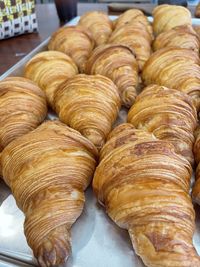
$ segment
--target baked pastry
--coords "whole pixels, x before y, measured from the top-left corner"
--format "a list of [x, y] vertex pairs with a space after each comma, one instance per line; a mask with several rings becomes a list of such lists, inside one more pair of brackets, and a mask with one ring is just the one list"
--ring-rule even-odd
[[134, 25], [138, 23], [138, 22], [142, 24], [143, 26], [148, 32], [153, 39], [153, 30], [151, 25], [147, 18], [141, 10], [137, 9], [130, 9], [120, 15], [115, 22], [115, 29], [129, 25]]
[[191, 25], [182, 25], [180, 26], [174, 27], [174, 28], [168, 31], [166, 31], [158, 35], [153, 44], [153, 49], [156, 50], [166, 47], [177, 47], [189, 49], [199, 52], [199, 48], [200, 44], [199, 42], [199, 38], [197, 34]]
[[109, 40], [109, 43], [125, 45], [132, 49], [135, 54], [140, 70], [142, 70], [143, 66], [150, 56], [151, 52], [151, 45], [152, 37], [142, 23], [138, 22], [133, 23], [135, 24], [125, 24], [125, 25], [115, 29], [111, 36]]
[[195, 182], [192, 193], [193, 200], [199, 204], [200, 206], [200, 127], [199, 125], [195, 132], [195, 143], [193, 148], [194, 156], [196, 163], [197, 167], [196, 168]]
[[191, 15], [190, 11], [186, 8], [182, 6], [171, 5], [163, 4], [164, 5], [159, 5], [154, 8], [153, 13], [153, 30], [155, 34], [156, 35], [157, 35], [162, 32], [167, 31], [177, 26], [184, 25], [192, 25], [191, 16]]
[[143, 80], [146, 85], [153, 84], [157, 84], [182, 91], [190, 95], [195, 106], [199, 111], [200, 107], [200, 61], [198, 53], [195, 52], [188, 49], [167, 47], [154, 52], [144, 66], [142, 76]]
[[192, 171], [189, 163], [185, 158], [175, 153], [173, 145], [166, 141], [156, 139], [152, 134], [148, 137], [146, 131], [133, 129], [130, 133], [130, 125], [128, 124], [128, 133], [125, 125], [118, 126], [114, 131], [105, 146], [106, 152], [102, 149], [103, 156], [96, 170], [93, 181], [93, 187], [96, 195], [100, 203], [104, 205], [108, 214], [115, 223], [120, 227], [128, 230], [135, 251], [142, 259], [145, 265], [149, 267], [167, 266], [170, 267], [183, 267], [200, 266], [200, 260], [192, 243], [192, 239], [195, 227], [195, 214], [189, 192], [190, 177]]
[[90, 140], [99, 150], [103, 145], [107, 136], [111, 130], [112, 126], [116, 119], [120, 108], [120, 97], [117, 88], [111, 80], [101, 75], [89, 75], [79, 74], [63, 83], [56, 92], [54, 106], [56, 107], [56, 111], [61, 121], [80, 132], [84, 136]]
[[167, 88], [163, 86], [155, 85], [148, 85], [140, 95], [138, 95], [134, 104], [129, 111], [128, 116], [128, 122], [132, 123], [136, 128], [142, 129], [152, 133], [160, 140], [165, 140], [170, 142], [174, 145], [176, 153], [177, 153], [183, 156], [192, 164], [194, 159], [192, 151], [194, 142], [194, 137], [193, 133], [197, 125], [197, 116], [195, 107], [194, 107], [190, 98], [187, 94], [176, 90]]
[[10, 77], [0, 81], [0, 152], [12, 141], [20, 136], [25, 134], [31, 131], [37, 127], [45, 118], [47, 113], [47, 108], [45, 95], [43, 92], [36, 84], [29, 80], [21, 77]]
[[200, 18], [200, 3], [198, 3], [198, 5], [196, 7], [195, 12], [195, 16], [196, 18]]
[[127, 47], [122, 45], [112, 44], [103, 45], [96, 48], [92, 53], [87, 63], [86, 68], [86, 72], [93, 75], [98, 74], [105, 76], [111, 79], [115, 83], [118, 88], [122, 102], [122, 105], [129, 107], [134, 103], [137, 94], [136, 89], [138, 85], [138, 65], [135, 57], [131, 49]]
[[86, 28], [91, 32], [96, 44], [96, 46], [107, 43], [108, 40], [112, 32], [113, 26], [112, 22], [107, 14], [99, 11], [90, 11], [92, 12], [88, 12], [81, 16], [79, 23], [79, 25], [80, 25]]
[[200, 25], [193, 25], [193, 29], [194, 29], [200, 41]]
[[53, 108], [53, 104], [54, 94], [57, 88], [62, 82], [78, 73], [78, 69], [76, 65], [72, 59], [67, 55], [61, 52], [55, 51], [45, 51], [35, 55], [25, 66], [25, 71], [24, 75], [38, 84], [40, 88], [42, 88], [46, 94], [49, 105]]
[[25, 217], [24, 229], [27, 241], [39, 263], [41, 267], [57, 266], [65, 262], [71, 250], [70, 235], [70, 228], [80, 215], [83, 209], [84, 203], [84, 191], [90, 182], [95, 168], [97, 153], [96, 149], [91, 142], [82, 136], [76, 131], [66, 126], [58, 121], [48, 121], [40, 126], [35, 130], [17, 139], [8, 145], [2, 153], [1, 162], [4, 180], [11, 189], [18, 206], [25, 213]]
[[70, 56], [74, 61], [78, 67], [81, 73], [85, 71], [85, 67], [86, 61], [87, 61], [90, 54], [94, 47], [94, 41], [90, 32], [86, 29], [80, 26], [69, 26], [67, 27], [63, 27], [56, 31], [52, 36], [49, 43], [48, 48], [49, 50], [53, 50], [60, 51]]

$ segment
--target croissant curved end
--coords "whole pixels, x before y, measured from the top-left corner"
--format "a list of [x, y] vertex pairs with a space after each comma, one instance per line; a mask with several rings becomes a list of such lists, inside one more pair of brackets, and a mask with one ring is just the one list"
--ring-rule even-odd
[[97, 148], [99, 151], [102, 148], [105, 142], [105, 140], [102, 135], [98, 130], [94, 129], [90, 128], [92, 129], [86, 128], [88, 129], [83, 130], [82, 134], [94, 144]]
[[[69, 232], [65, 229], [66, 233], [64, 236], [60, 231], [60, 234], [58, 234], [58, 228], [57, 227], [56, 230], [51, 231], [49, 234], [43, 241], [39, 246], [37, 252], [35, 256], [36, 256], [41, 267], [55, 267], [64, 264], [67, 260], [69, 256], [71, 253], [71, 247], [69, 235]], [[65, 226], [61, 226], [60, 228], [62, 228]]]
[[126, 106], [128, 108], [130, 108], [133, 104], [135, 101], [137, 94], [136, 96], [136, 91], [134, 90], [136, 90], [134, 86], [130, 86], [126, 88], [122, 93], [122, 99], [125, 107]]

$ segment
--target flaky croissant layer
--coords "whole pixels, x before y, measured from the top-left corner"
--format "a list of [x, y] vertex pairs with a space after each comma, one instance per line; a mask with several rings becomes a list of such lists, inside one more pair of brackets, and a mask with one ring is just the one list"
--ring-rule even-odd
[[48, 48], [49, 50], [53, 50], [60, 51], [70, 56], [74, 61], [79, 68], [80, 72], [84, 73], [85, 69], [85, 65], [88, 59], [88, 58], [94, 47], [95, 43], [91, 34], [87, 29], [81, 26], [69, 26], [67, 27], [63, 27], [58, 30], [53, 34], [49, 43]]
[[116, 119], [121, 105], [120, 97], [117, 88], [113, 82], [106, 77], [99, 75], [89, 75], [79, 74], [63, 83], [56, 92], [54, 105], [61, 121], [82, 133], [87, 138], [99, 149], [101, 149], [106, 140], [107, 136], [111, 130], [112, 126]]
[[114, 129], [101, 152], [101, 160], [99, 165], [96, 170], [93, 181], [93, 187], [98, 199], [100, 203], [103, 203], [108, 214], [117, 225], [128, 230], [134, 248], [136, 252], [142, 259], [145, 265], [149, 267], [185, 267], [200, 266], [200, 260], [192, 243], [192, 239], [195, 225], [194, 218], [194, 212], [191, 199], [189, 195], [190, 178], [192, 170], [187, 160], [175, 153], [173, 145], [165, 141], [160, 141], [152, 135], [142, 130], [137, 130], [129, 124], [123, 124]]
[[166, 140], [172, 143], [175, 147], [177, 153], [183, 156], [191, 163], [193, 163], [193, 155], [192, 150], [194, 141], [194, 137], [193, 133], [197, 125], [197, 113], [195, 108], [191, 100], [190, 96], [182, 92], [172, 89], [167, 88], [163, 86], [155, 85], [149, 85], [148, 87], [144, 88], [143, 92], [136, 98], [136, 102], [131, 108], [128, 114], [128, 122], [132, 123], [136, 128], [142, 129], [153, 133], [158, 139], [162, 140]]
[[70, 235], [70, 229], [72, 225], [80, 215], [82, 211], [84, 203], [84, 191], [90, 182], [96, 165], [97, 151], [93, 144], [76, 131], [66, 126], [58, 121], [48, 121], [40, 126], [32, 132], [17, 139], [8, 145], [2, 153], [1, 159], [2, 171], [5, 182], [10, 187], [15, 198], [18, 206], [25, 214], [25, 219], [24, 228], [27, 241], [39, 263], [43, 267], [57, 266], [65, 262], [71, 250]]
[[113, 26], [112, 22], [107, 14], [103, 12], [99, 11], [90, 11], [92, 12], [88, 12], [81, 16], [79, 23], [79, 25], [87, 29], [91, 32], [97, 46], [104, 44], [106, 44], [112, 32]]
[[151, 52], [151, 44], [152, 38], [146, 27], [140, 22], [136, 22], [132, 24], [128, 24], [115, 29], [112, 34], [108, 41], [109, 43], [125, 45], [132, 49], [136, 57], [139, 67], [140, 70], [142, 70], [143, 66], [150, 56]]
[[164, 5], [159, 5], [154, 8], [153, 13], [153, 30], [156, 36], [162, 32], [167, 31], [177, 26], [184, 25], [192, 25], [191, 15], [190, 11], [186, 8], [182, 6], [174, 5], [162, 4]]
[[21, 77], [10, 77], [0, 81], [0, 152], [11, 142], [17, 138], [35, 129], [45, 118], [47, 113], [46, 100], [45, 95], [43, 92], [36, 84], [29, 80]]
[[197, 52], [182, 48], [172, 47], [167, 47], [159, 50], [152, 54], [149, 59], [144, 66], [142, 76], [143, 80], [146, 85], [155, 84], [161, 85], [182, 91], [190, 95], [195, 106], [198, 112], [200, 108], [200, 61], [199, 56]]
[[30, 60], [28, 62], [25, 67], [25, 77], [29, 78], [35, 82], [43, 89], [46, 94], [49, 105], [54, 108], [53, 104], [55, 92], [59, 85], [67, 79], [74, 76], [78, 73], [78, 69], [74, 61], [67, 55], [61, 52], [57, 51], [45, 51], [37, 54]]
[[194, 51], [199, 52], [200, 45], [199, 41], [200, 41], [198, 36], [194, 29], [193, 29], [191, 25], [182, 25], [173, 28], [158, 35], [155, 40], [153, 44], [154, 51], [165, 47], [176, 47], [189, 49]]
[[105, 76], [109, 78], [114, 82], [118, 89], [122, 101], [122, 105], [129, 107], [134, 103], [137, 93], [136, 89], [137, 89], [139, 81], [138, 74], [138, 65], [134, 54], [132, 50], [128, 47], [123, 45], [113, 44], [106, 45], [102, 45], [96, 48], [92, 53], [88, 61], [86, 66], [86, 70], [87, 74], [92, 74], [94, 75], [99, 74]]

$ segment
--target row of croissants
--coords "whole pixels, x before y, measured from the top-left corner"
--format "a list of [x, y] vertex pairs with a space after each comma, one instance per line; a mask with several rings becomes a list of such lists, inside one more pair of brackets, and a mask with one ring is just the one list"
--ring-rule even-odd
[[[24, 77], [10, 77], [0, 82], [0, 172], [5, 182], [11, 189], [18, 206], [25, 214], [24, 230], [27, 241], [41, 267], [52, 267], [65, 263], [71, 251], [70, 229], [83, 211], [85, 199], [84, 192], [91, 182], [97, 199], [105, 208], [108, 215], [118, 226], [128, 230], [135, 251], [147, 267], [200, 267], [200, 260], [192, 241], [195, 228], [195, 213], [189, 192], [193, 167], [197, 166], [195, 183], [192, 194], [193, 200], [200, 204], [200, 130], [197, 126], [200, 107], [200, 60], [199, 56], [200, 42], [198, 34], [192, 26], [191, 14], [186, 8], [179, 6], [162, 5], [154, 8], [152, 25], [140, 10], [133, 9], [125, 12], [112, 22], [106, 14], [96, 11], [87, 13], [82, 16], [77, 26], [68, 26], [60, 29], [52, 35], [48, 45], [48, 50], [35, 55], [25, 66]], [[122, 105], [128, 110], [127, 122], [113, 128]], [[47, 104], [58, 116], [59, 120], [43, 122], [47, 115]]]

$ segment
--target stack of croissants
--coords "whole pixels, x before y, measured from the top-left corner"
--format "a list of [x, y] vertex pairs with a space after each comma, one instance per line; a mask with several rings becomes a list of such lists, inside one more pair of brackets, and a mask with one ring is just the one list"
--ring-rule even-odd
[[[70, 229], [83, 211], [85, 199], [84, 192], [91, 182], [96, 196], [110, 217], [119, 227], [127, 229], [134, 249], [147, 267], [200, 267], [200, 260], [192, 241], [195, 228], [195, 215], [192, 200], [200, 204], [200, 129], [198, 125], [198, 113], [200, 109], [200, 41], [198, 33], [192, 25], [191, 14], [186, 8], [180, 6], [160, 5], [153, 10], [153, 23], [149, 22], [141, 10], [133, 9], [129, 10], [112, 21], [107, 14], [97, 11], [90, 12], [83, 15], [76, 26], [68, 26], [61, 28], [52, 35], [47, 50], [36, 55], [26, 64], [23, 77], [10, 77], [0, 81], [0, 172], [3, 179], [11, 189], [18, 206], [25, 214], [24, 231], [28, 242], [41, 267], [51, 267], [63, 264], [71, 253]], [[127, 121], [121, 124], [116, 123], [121, 107], [128, 112]], [[48, 107], [59, 116], [57, 120], [47, 120]], [[196, 167], [196, 180], [190, 197], [191, 175]]]

